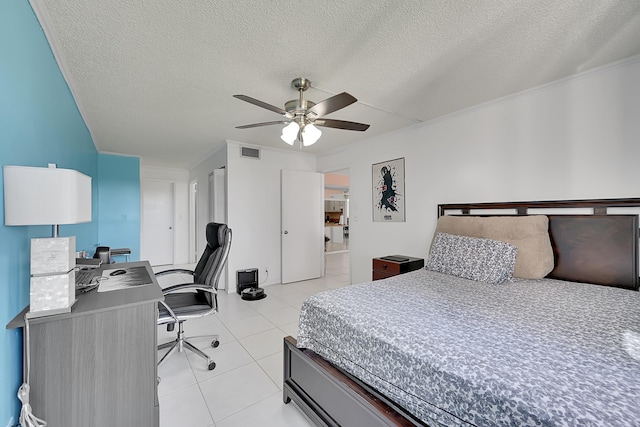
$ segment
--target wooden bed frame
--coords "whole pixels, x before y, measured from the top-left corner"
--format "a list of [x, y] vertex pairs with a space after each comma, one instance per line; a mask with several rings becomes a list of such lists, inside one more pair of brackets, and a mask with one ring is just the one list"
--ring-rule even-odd
[[[637, 291], [639, 286], [638, 269], [639, 221], [637, 212], [622, 215], [620, 208], [640, 208], [640, 198], [623, 199], [571, 200], [532, 202], [439, 204], [438, 217], [447, 214], [485, 216], [543, 214], [549, 216], [549, 229], [555, 260], [555, 268], [547, 277], [624, 288]], [[285, 337], [284, 342], [284, 368], [283, 399], [286, 404], [293, 400], [316, 426], [425, 426], [422, 422], [372, 388], [328, 362], [310, 350], [298, 348], [295, 338]], [[567, 212], [566, 208], [588, 210], [588, 214], [574, 214]], [[551, 214], [556, 209], [564, 209], [563, 214]]]

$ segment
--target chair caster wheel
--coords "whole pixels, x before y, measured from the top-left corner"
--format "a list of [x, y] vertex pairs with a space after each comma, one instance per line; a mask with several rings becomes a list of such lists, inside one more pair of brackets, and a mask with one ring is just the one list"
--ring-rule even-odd
[[219, 340], [215, 340], [211, 342], [211, 346], [214, 348], [217, 348], [218, 347], [220, 343]]
[[208, 364], [208, 370], [212, 370], [216, 367], [216, 363], [212, 361]]

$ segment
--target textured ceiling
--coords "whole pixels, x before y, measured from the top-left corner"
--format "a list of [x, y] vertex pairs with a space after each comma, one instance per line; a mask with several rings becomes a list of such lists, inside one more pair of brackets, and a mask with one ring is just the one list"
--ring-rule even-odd
[[177, 167], [192, 167], [227, 139], [265, 146], [288, 148], [280, 139], [281, 125], [241, 130], [234, 126], [281, 119], [275, 113], [231, 97], [240, 93], [280, 107], [298, 95], [289, 83], [296, 77], [307, 77], [313, 85], [304, 95], [315, 103], [345, 90], [358, 98], [358, 102], [332, 114], [328, 117], [372, 124], [365, 133], [324, 128], [319, 142], [302, 150], [317, 153], [434, 118], [635, 55], [640, 54], [640, 0], [454, 0], [376, 1], [366, 0], [262, 1], [152, 0], [30, 0], [99, 151], [141, 156], [143, 164]]

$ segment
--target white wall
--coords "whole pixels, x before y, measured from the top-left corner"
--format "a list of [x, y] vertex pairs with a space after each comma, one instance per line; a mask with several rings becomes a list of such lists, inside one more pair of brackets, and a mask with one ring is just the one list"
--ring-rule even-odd
[[196, 233], [196, 243], [197, 247], [196, 252], [198, 259], [203, 252], [206, 245], [206, 240], [205, 227], [209, 220], [209, 202], [208, 198], [209, 192], [209, 175], [216, 169], [227, 167], [227, 147], [224, 143], [222, 146], [214, 151], [191, 170], [189, 181], [197, 180], [196, 209], [196, 223], [195, 227]]
[[[182, 169], [147, 166], [142, 165], [140, 171], [141, 177], [141, 181], [149, 180], [171, 182], [174, 184], [174, 264], [184, 264], [189, 262], [188, 256], [189, 240], [189, 220], [188, 203], [189, 171]], [[143, 223], [145, 218], [140, 218]]]
[[[236, 283], [235, 272], [242, 269], [259, 268], [259, 280], [265, 285], [281, 282], [281, 233], [280, 171], [284, 169], [306, 171], [316, 171], [316, 156], [297, 151], [262, 148], [260, 160], [240, 157], [240, 147], [245, 144], [228, 141], [227, 146], [228, 167], [227, 172], [228, 221], [233, 233], [233, 241], [228, 263], [229, 269], [229, 291], [235, 291]], [[264, 270], [265, 266], [269, 271], [268, 280]]]
[[[328, 171], [350, 167], [350, 247], [353, 283], [371, 280], [371, 258], [391, 254], [402, 254], [426, 258], [437, 215], [437, 203], [635, 197], [640, 196], [637, 164], [640, 157], [640, 56], [632, 59], [486, 104], [401, 131], [356, 143], [339, 152], [318, 158], [318, 171]], [[400, 157], [405, 157], [406, 223], [372, 223], [372, 164]]]

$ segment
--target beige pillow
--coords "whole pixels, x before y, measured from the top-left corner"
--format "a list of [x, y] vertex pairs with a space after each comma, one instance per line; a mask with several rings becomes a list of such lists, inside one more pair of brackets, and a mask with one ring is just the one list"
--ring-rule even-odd
[[543, 278], [554, 269], [554, 257], [548, 230], [548, 217], [543, 215], [521, 216], [489, 217], [457, 216], [445, 215], [438, 219], [435, 235], [439, 233], [444, 233], [496, 240], [506, 242], [518, 248], [514, 277], [533, 279]]

